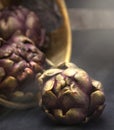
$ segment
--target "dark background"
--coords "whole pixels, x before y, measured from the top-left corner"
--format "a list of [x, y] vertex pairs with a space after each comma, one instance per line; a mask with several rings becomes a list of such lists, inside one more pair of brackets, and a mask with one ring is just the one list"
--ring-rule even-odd
[[[49, 120], [46, 117], [38, 108], [35, 108], [31, 110], [21, 111], [15, 111], [11, 112], [2, 118], [0, 118], [0, 130], [39, 130], [37, 129], [44, 130], [102, 130], [100, 129], [107, 130], [113, 130], [114, 128], [114, 102], [113, 104], [114, 98], [114, 29], [112, 28], [101, 29], [97, 28], [89, 29], [85, 29], [77, 30], [77, 28], [72, 28], [72, 37], [73, 41], [72, 54], [71, 61], [75, 63], [80, 67], [86, 70], [91, 76], [97, 80], [100, 80], [103, 84], [106, 97], [106, 107], [101, 117], [97, 120], [93, 122], [89, 122], [88, 124], [81, 126], [59, 126], [54, 124]], [[97, 9], [109, 10], [113, 11], [114, 7], [114, 0], [66, 0], [66, 2], [68, 9], [70, 17], [74, 17], [70, 15], [70, 10], [72, 10], [79, 9], [88, 9], [92, 10]], [[114, 25], [114, 22], [110, 22], [113, 23]]]

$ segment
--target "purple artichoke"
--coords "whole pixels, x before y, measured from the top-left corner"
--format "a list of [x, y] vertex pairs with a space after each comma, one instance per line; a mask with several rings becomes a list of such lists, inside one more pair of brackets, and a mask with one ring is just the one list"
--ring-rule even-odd
[[[17, 91], [19, 91], [24, 88], [22, 86], [25, 81], [30, 82], [28, 81], [34, 82], [34, 80], [36, 73], [37, 73], [43, 69], [43, 65], [45, 60], [45, 56], [44, 55], [39, 49], [34, 46], [32, 41], [28, 38], [24, 36], [20, 36], [21, 35], [17, 36], [13, 36], [15, 37], [11, 40], [7, 41], [7, 42], [2, 39], [0, 39], [0, 94], [3, 94], [9, 96], [13, 93]], [[27, 86], [29, 85], [28, 83]]]
[[21, 6], [15, 6], [7, 8], [6, 8], [0, 11], [0, 37], [1, 37], [6, 40], [10, 39], [12, 36], [13, 35], [16, 33], [23, 35], [24, 35], [29, 38], [35, 43], [37, 47], [41, 48], [47, 46], [48, 40], [48, 36], [46, 35], [46, 31], [42, 26], [40, 22], [39, 17], [32, 11], [28, 10], [28, 9]]
[[40, 81], [43, 85], [40, 102], [39, 103], [42, 108], [47, 115], [54, 120], [65, 124], [74, 124], [87, 122], [91, 119], [94, 119], [100, 116], [105, 106], [104, 101], [105, 103], [105, 98], [101, 83], [98, 81], [93, 80], [85, 71], [70, 63], [66, 63], [64, 67], [64, 69], [58, 68], [54, 68], [47, 70], [42, 74], [38, 77], [38, 81]]

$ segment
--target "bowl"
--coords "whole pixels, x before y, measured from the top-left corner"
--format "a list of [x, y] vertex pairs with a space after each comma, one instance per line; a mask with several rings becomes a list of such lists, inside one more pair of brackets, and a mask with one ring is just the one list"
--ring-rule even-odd
[[51, 41], [51, 45], [49, 49], [47, 50], [46, 54], [49, 59], [54, 63], [57, 64], [61, 62], [68, 62], [70, 61], [71, 53], [71, 30], [70, 25], [69, 18], [66, 5], [64, 0], [56, 0], [56, 2], [58, 6], [61, 13], [63, 19], [63, 23], [62, 24], [60, 27], [61, 28], [59, 28], [53, 32], [52, 32], [51, 36], [52, 40]]
[[[70, 61], [71, 53], [71, 31], [69, 19], [66, 5], [64, 0], [55, 0], [56, 4], [57, 4], [58, 8], [60, 11], [62, 19], [62, 23], [61, 24], [58, 28], [51, 32], [51, 42], [49, 47], [46, 51], [45, 53], [47, 58], [56, 65], [57, 65], [64, 62], [68, 62]], [[36, 101], [38, 94], [35, 93], [34, 96], [32, 96], [28, 98], [23, 96], [22, 98], [20, 95], [22, 93], [18, 93], [19, 98], [11, 100], [9, 99], [5, 99], [5, 98], [0, 96], [0, 105], [8, 108], [23, 109], [29, 108], [33, 107], [37, 105], [37, 101]], [[0, 3], [0, 9], [4, 9], [2, 8], [9, 6], [15, 2], [16, 5], [16, 1], [21, 2], [21, 0], [1, 0]], [[30, 89], [29, 91], [31, 92]]]

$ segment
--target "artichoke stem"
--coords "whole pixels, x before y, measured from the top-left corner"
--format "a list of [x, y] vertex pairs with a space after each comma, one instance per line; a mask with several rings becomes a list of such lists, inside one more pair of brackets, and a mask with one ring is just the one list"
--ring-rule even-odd
[[36, 105], [37, 107], [37, 102], [27, 103], [17, 103], [6, 100], [2, 98], [0, 98], [0, 105], [5, 106], [3, 107], [11, 108], [19, 110], [22, 110], [35, 107]]

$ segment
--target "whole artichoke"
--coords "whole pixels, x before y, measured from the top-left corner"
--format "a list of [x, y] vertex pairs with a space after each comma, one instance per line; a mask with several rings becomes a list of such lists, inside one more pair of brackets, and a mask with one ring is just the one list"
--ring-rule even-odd
[[43, 85], [41, 96], [41, 98], [39, 104], [47, 115], [54, 120], [65, 124], [74, 124], [87, 122], [91, 119], [92, 119], [96, 118], [100, 116], [105, 106], [104, 101], [105, 103], [105, 98], [102, 87], [101, 83], [98, 81], [94, 80], [83, 70], [71, 63], [66, 63], [66, 64], [58, 68], [54, 68], [47, 70], [42, 74], [38, 77], [38, 81], [40, 81]]
[[[0, 39], [0, 95], [12, 96], [13, 93], [17, 91], [21, 91], [26, 85], [26, 87], [30, 86], [29, 82], [34, 82], [35, 77], [36, 73], [37, 73], [43, 69], [43, 65], [45, 60], [45, 57], [43, 53], [36, 47], [30, 39], [24, 36], [22, 36], [18, 35], [20, 36], [15, 36], [11, 39], [13, 40], [5, 41], [1, 38]], [[27, 81], [27, 84], [24, 83]], [[32, 86], [31, 86], [32, 88], [34, 87]], [[24, 94], [22, 93], [21, 93], [22, 95]], [[25, 86], [22, 85], [24, 84]], [[14, 93], [17, 94], [19, 93]]]
[[13, 35], [16, 33], [23, 35], [24, 35], [32, 40], [33, 40], [37, 47], [41, 48], [47, 46], [48, 40], [48, 36], [46, 35], [46, 31], [42, 26], [40, 22], [39, 17], [34, 13], [36, 12], [31, 11], [28, 9], [24, 7], [20, 6], [11, 6], [2, 10], [0, 10], [0, 37], [1, 37], [6, 40], [10, 39], [12, 36]]

